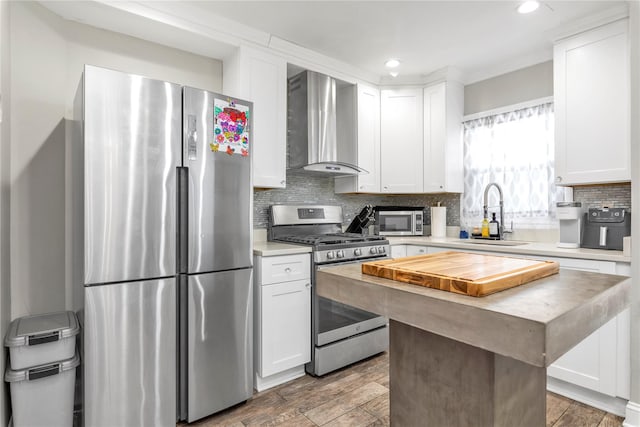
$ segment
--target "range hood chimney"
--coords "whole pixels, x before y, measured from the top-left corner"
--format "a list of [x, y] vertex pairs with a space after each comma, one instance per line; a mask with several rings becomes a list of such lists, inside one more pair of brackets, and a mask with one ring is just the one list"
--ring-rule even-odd
[[[357, 141], [354, 137], [340, 142], [341, 146], [338, 146], [337, 128], [337, 109], [336, 80], [326, 75], [310, 71], [306, 71], [288, 79], [288, 169], [302, 169], [310, 172], [340, 176], [355, 175], [368, 172], [354, 165]], [[345, 114], [340, 113], [346, 122], [340, 125], [355, 129], [355, 92], [351, 91], [354, 95], [353, 100], [347, 103], [351, 108], [346, 108]]]

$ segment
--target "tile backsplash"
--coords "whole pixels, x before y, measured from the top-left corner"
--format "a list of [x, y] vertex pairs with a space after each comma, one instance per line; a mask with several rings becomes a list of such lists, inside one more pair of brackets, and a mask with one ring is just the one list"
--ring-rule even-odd
[[582, 202], [582, 207], [586, 209], [593, 208], [608, 207], [631, 208], [631, 183], [623, 183], [621, 184], [591, 185], [589, 186], [577, 186], [573, 188], [575, 201]]
[[[267, 227], [268, 207], [273, 204], [336, 204], [342, 206], [344, 215], [344, 226], [348, 225], [365, 204], [388, 206], [392, 205], [405, 206], [425, 206], [425, 224], [431, 224], [429, 206], [435, 206], [438, 202], [447, 207], [447, 226], [460, 226], [460, 195], [453, 193], [431, 194], [392, 195], [370, 194], [334, 194], [334, 178], [328, 176], [314, 175], [290, 169], [287, 173], [287, 187], [283, 189], [255, 189], [254, 194], [254, 228], [263, 229]], [[631, 208], [631, 183], [617, 184], [581, 186], [574, 187], [574, 200], [582, 202], [584, 208], [605, 206]]]
[[447, 208], [447, 225], [460, 225], [460, 195], [451, 193], [441, 194], [382, 195], [378, 194], [334, 194], [334, 178], [328, 176], [310, 175], [304, 172], [289, 170], [287, 174], [287, 187], [283, 189], [255, 189], [254, 194], [254, 228], [267, 228], [268, 207], [273, 204], [336, 204], [342, 206], [344, 215], [344, 226], [348, 225], [366, 204], [386, 206], [396, 205], [401, 206], [425, 206], [425, 223], [430, 225], [430, 211], [427, 207], [434, 206], [439, 202]]

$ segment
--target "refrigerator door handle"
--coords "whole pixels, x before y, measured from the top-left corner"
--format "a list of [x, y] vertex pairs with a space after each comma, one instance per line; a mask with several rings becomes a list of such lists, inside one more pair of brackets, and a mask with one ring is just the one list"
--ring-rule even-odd
[[197, 142], [198, 138], [197, 131], [197, 119], [195, 115], [187, 115], [187, 142], [188, 160], [197, 160]]
[[178, 167], [176, 172], [177, 174], [177, 228], [178, 232], [177, 245], [177, 269], [178, 273], [187, 273], [188, 267], [188, 208], [189, 196], [188, 191], [189, 171], [188, 167]]

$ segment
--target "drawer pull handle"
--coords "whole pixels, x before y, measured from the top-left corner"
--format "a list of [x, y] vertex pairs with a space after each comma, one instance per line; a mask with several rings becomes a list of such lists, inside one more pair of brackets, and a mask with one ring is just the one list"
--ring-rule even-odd
[[291, 272], [291, 268], [288, 267], [283, 270], [287, 273], [290, 273]]

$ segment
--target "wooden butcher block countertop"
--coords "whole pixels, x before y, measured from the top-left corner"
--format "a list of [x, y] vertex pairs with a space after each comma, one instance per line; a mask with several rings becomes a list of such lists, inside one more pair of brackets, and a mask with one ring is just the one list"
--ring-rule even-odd
[[422, 286], [478, 297], [484, 296], [555, 274], [559, 272], [559, 263], [551, 261], [543, 261], [502, 256], [476, 254], [460, 252], [441, 252], [431, 254], [362, 263], [362, 272], [365, 274]]

